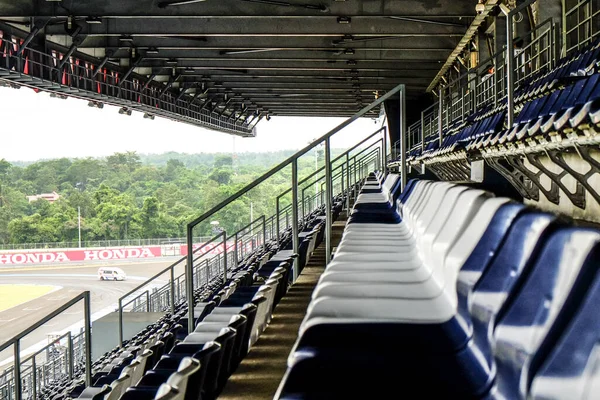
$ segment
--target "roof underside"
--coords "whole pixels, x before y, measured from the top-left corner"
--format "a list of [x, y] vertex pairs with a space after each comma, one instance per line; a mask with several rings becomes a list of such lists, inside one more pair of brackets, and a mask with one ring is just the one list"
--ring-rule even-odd
[[171, 89], [228, 108], [232, 112], [247, 107], [273, 115], [300, 116], [349, 116], [399, 83], [405, 83], [409, 101], [423, 94], [442, 66], [464, 35], [475, 16], [475, 1], [437, 0], [418, 1], [364, 0], [331, 1], [297, 0], [208, 0], [204, 1], [120, 0], [102, 0], [26, 1], [0, 0], [0, 17], [4, 23], [28, 32], [31, 18], [50, 21], [40, 33], [48, 41], [69, 48], [75, 39], [68, 32], [67, 19], [71, 16], [72, 26], [80, 26], [77, 51], [102, 59], [109, 54], [109, 61], [126, 69], [135, 62], [135, 73], [162, 82], [171, 82]]

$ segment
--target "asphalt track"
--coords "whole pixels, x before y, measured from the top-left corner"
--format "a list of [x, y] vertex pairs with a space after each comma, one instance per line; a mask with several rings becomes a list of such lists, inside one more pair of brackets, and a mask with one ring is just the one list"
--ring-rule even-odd
[[[115, 310], [120, 297], [140, 284], [148, 278], [175, 262], [179, 257], [166, 257], [157, 259], [147, 260], [100, 262], [88, 263], [84, 265], [65, 264], [57, 265], [31, 265], [19, 267], [0, 267], [0, 284], [22, 284], [53, 285], [61, 287], [61, 289], [0, 312], [0, 344], [4, 343], [69, 300], [83, 291], [89, 290], [91, 297], [91, 311], [93, 320]], [[62, 331], [83, 321], [83, 301], [29, 334], [21, 342], [22, 357], [47, 340], [48, 333]], [[100, 266], [112, 266], [122, 268], [128, 276], [126, 281], [99, 281], [97, 271]], [[0, 371], [7, 358], [12, 358], [12, 348], [0, 353]], [[167, 283], [169, 277], [168, 273], [155, 282], [159, 284]], [[176, 276], [183, 272], [183, 266], [176, 268]]]

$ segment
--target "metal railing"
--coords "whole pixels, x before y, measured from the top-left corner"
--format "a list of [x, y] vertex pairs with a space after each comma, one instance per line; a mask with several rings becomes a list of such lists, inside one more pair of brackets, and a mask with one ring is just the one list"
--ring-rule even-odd
[[[85, 363], [85, 343], [83, 329], [80, 334], [74, 335], [69, 331], [55, 339], [49, 344], [20, 361], [21, 367], [21, 377], [22, 383], [21, 390], [29, 398], [35, 399], [42, 388], [65, 377], [71, 379], [81, 370], [81, 366]], [[0, 376], [0, 399], [12, 400], [14, 396], [14, 366], [10, 366]]]
[[[246, 111], [236, 115], [225, 115], [208, 109], [208, 101], [197, 104], [198, 97], [186, 94], [177, 95], [169, 90], [172, 82], [166, 85], [133, 73], [136, 62], [125, 73], [121, 73], [115, 66], [108, 62], [108, 57], [100, 63], [80, 59], [86, 56], [80, 54], [74, 55], [76, 48], [75, 44], [64, 54], [56, 50], [40, 51], [30, 47], [27, 38], [10, 38], [0, 37], [0, 78], [15, 82], [15, 84], [35, 87], [45, 91], [59, 93], [63, 96], [70, 96], [94, 100], [98, 102], [120, 106], [192, 124], [216, 129], [243, 136], [255, 136], [254, 128], [264, 114], [253, 115]], [[136, 60], [143, 60], [142, 55]]]
[[[13, 363], [12, 368], [6, 377], [6, 381], [0, 385], [0, 392], [10, 399], [21, 400], [24, 393], [34, 398], [39, 387], [38, 368], [35, 357], [45, 351], [49, 346], [31, 355], [25, 359], [21, 360], [21, 339], [59, 315], [80, 301], [84, 300], [84, 336], [83, 343], [79, 342], [75, 346], [70, 331], [56, 340], [67, 338], [69, 344], [65, 356], [59, 355], [56, 360], [51, 363], [54, 368], [58, 362], [58, 368], [73, 376], [76, 357], [80, 357], [81, 348], [83, 348], [84, 358], [85, 380], [87, 385], [91, 385], [91, 322], [90, 291], [84, 291], [59, 307], [9, 340], [0, 345], [0, 352], [12, 346], [13, 350]], [[42, 372], [46, 367], [42, 364]], [[32, 362], [28, 366], [27, 362]], [[47, 375], [43, 375], [45, 380]]]
[[[186, 267], [186, 277], [192, 277], [194, 270], [194, 256], [191, 248], [194, 228], [234, 201], [283, 169], [291, 165], [292, 171], [292, 206], [291, 210], [292, 240], [292, 247], [294, 252], [298, 252], [299, 214], [298, 159], [319, 144], [325, 142], [325, 164], [326, 188], [325, 201], [326, 223], [325, 233], [326, 247], [326, 263], [331, 259], [331, 235], [332, 215], [331, 211], [332, 199], [332, 170], [330, 138], [357, 119], [361, 117], [374, 108], [378, 106], [395, 94], [400, 93], [401, 104], [404, 104], [404, 98], [405, 94], [404, 85], [399, 85], [388, 92], [347, 120], [311, 143], [258, 178], [231, 196], [198, 217], [187, 225], [188, 253]], [[191, 279], [186, 279], [188, 287], [187, 293], [188, 301], [188, 320], [192, 321], [194, 317], [194, 310], [193, 284]], [[297, 278], [298, 270], [297, 257], [294, 262], [293, 279]], [[384, 138], [382, 155], [387, 153], [386, 142]], [[194, 329], [193, 324], [187, 324], [190, 332]], [[401, 114], [401, 122], [405, 116]], [[407, 177], [403, 176], [404, 183]]]
[[[557, 48], [559, 30], [554, 20], [548, 19], [530, 31], [512, 39], [511, 45], [486, 60], [480, 62], [479, 66], [462, 75], [453, 81], [448, 83], [448, 87], [441, 91], [442, 95], [435, 104], [422, 111], [421, 120], [416, 122], [408, 128], [407, 147], [408, 152], [419, 149], [424, 150], [428, 143], [437, 140], [441, 143], [446, 136], [457, 132], [464, 124], [466, 117], [486, 107], [508, 108], [507, 123], [511, 123], [514, 117], [514, 99], [516, 87], [525, 85], [533, 79], [554, 68], [556, 65], [559, 52]], [[395, 160], [400, 159], [400, 139], [394, 145]], [[529, 0], [511, 11], [510, 18], [532, 1]], [[525, 43], [515, 52], [516, 44]]]
[[[159, 238], [137, 239], [123, 239], [107, 240], [85, 241], [81, 241], [81, 248], [114, 247], [153, 246], [184, 244], [186, 243], [186, 237], [176, 237], [174, 238]], [[44, 242], [36, 243], [0, 244], [0, 250], [22, 250], [45, 249], [70, 249], [79, 247], [79, 241], [69, 241], [65, 242]], [[201, 236], [194, 238], [194, 242], [201, 242], [210, 238], [209, 236]]]
[[563, 41], [565, 50], [565, 54], [582, 47], [594, 41], [600, 34], [600, 8], [597, 1], [593, 0], [567, 0], [562, 2], [566, 9], [563, 13]]

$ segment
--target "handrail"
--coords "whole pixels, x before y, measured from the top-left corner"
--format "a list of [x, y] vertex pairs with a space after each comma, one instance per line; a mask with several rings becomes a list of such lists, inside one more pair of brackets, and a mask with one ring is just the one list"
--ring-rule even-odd
[[[383, 139], [380, 139], [372, 143], [350, 158], [347, 157], [349, 153], [365, 142], [372, 138], [383, 130], [384, 134], [388, 131], [386, 127], [382, 127], [343, 153], [331, 162], [332, 164], [346, 156], [346, 163], [351, 160], [355, 161], [358, 156], [375, 145], [381, 144], [383, 147]], [[290, 204], [280, 211], [280, 198], [292, 191], [292, 188], [287, 189], [276, 197], [276, 215], [282, 212], [287, 208], [291, 207], [293, 205]], [[326, 167], [321, 167], [303, 179], [297, 182], [297, 186], [299, 187], [307, 181], [325, 168]], [[331, 169], [332, 173], [337, 170], [344, 167], [345, 163], [343, 163]], [[280, 229], [279, 228], [279, 220], [277, 220], [277, 237], [279, 242]], [[325, 178], [322, 174], [316, 181], [311, 181], [310, 185], [311, 185]], [[305, 193], [303, 189], [301, 193]]]
[[13, 345], [14, 349], [14, 370], [13, 374], [15, 397], [16, 400], [22, 400], [21, 385], [21, 370], [20, 343], [21, 339], [62, 313], [80, 301], [84, 299], [84, 317], [85, 339], [85, 380], [88, 387], [91, 383], [91, 325], [90, 291], [84, 291], [51, 312], [10, 339], [0, 345], [0, 352]]
[[[174, 293], [173, 287], [174, 283], [174, 268], [182, 262], [186, 260], [187, 256], [184, 256], [179, 259], [143, 282], [122, 296], [118, 300], [119, 324], [119, 345], [122, 347], [124, 343], [123, 309], [123, 308], [132, 302], [132, 300], [127, 303], [123, 304], [123, 300], [133, 294], [159, 277], [169, 271], [171, 272], [171, 312], [173, 315], [175, 306], [173, 297]], [[222, 232], [209, 240], [196, 249], [193, 249], [193, 253], [196, 253], [222, 236]], [[193, 260], [195, 261], [203, 256], [204, 254]]]
[[[382, 131], [387, 132], [387, 127], [381, 127], [370, 135], [353, 146], [347, 150], [331, 161], [333, 163], [335, 163], [355, 149]], [[299, 181], [298, 180], [298, 185], [304, 184], [304, 182], [325, 169], [325, 166], [323, 166], [313, 172], [306, 177]], [[292, 191], [291, 187], [279, 195], [282, 196]]]
[[[351, 117], [332, 129], [274, 167], [232, 195], [222, 201], [189, 223], [186, 228], [188, 248], [186, 271], [187, 276], [186, 283], [188, 287], [187, 293], [188, 299], [188, 331], [193, 332], [194, 307], [193, 286], [191, 279], [193, 275], [193, 256], [191, 251], [193, 232], [194, 227], [260, 184], [290, 164], [292, 165], [293, 208], [292, 226], [293, 252], [298, 250], [297, 232], [298, 228], [298, 193], [297, 160], [320, 143], [325, 141], [325, 162], [327, 181], [331, 180], [331, 159], [330, 138], [350, 124], [397, 93], [401, 93], [400, 99], [405, 95], [405, 84], [400, 84], [359, 111]], [[331, 226], [332, 222], [331, 205], [331, 186], [329, 182], [327, 186], [326, 225], [326, 263], [331, 259]], [[298, 269], [294, 268], [294, 280]], [[297, 265], [297, 259], [293, 262]], [[401, 118], [405, 117], [402, 113]]]

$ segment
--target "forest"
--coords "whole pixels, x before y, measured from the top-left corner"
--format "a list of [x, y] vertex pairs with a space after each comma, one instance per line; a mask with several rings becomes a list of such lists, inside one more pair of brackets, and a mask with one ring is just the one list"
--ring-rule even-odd
[[[78, 209], [81, 217], [81, 236], [83, 241], [122, 239], [185, 237], [186, 224], [291, 155], [293, 151], [262, 153], [193, 154], [173, 153], [142, 155], [130, 151], [101, 158], [87, 158], [42, 160], [31, 163], [0, 161], [0, 244], [64, 242], [78, 240], [79, 222]], [[286, 168], [215, 215], [222, 229], [232, 232], [248, 223], [252, 203], [254, 219], [264, 214], [270, 217], [275, 211], [275, 196], [289, 188], [291, 181], [291, 168]], [[306, 176], [315, 171], [315, 163], [324, 164], [322, 151], [308, 153], [299, 161], [299, 176]], [[43, 199], [30, 202], [27, 196], [54, 192], [61, 197], [52, 203]], [[193, 235], [211, 235], [211, 227], [209, 221], [199, 226]]]

